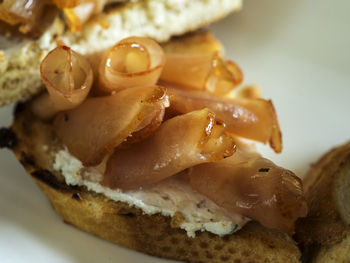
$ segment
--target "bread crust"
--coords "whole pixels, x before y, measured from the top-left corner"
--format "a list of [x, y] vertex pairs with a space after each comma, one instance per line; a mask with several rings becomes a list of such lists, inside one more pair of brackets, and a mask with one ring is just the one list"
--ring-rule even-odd
[[[251, 222], [235, 233], [222, 237], [206, 232], [197, 232], [195, 238], [188, 237], [185, 231], [176, 227], [178, 218], [165, 217], [159, 214], [151, 215], [143, 214], [141, 210], [123, 203], [114, 201], [102, 195], [89, 191], [83, 187], [68, 186], [64, 181], [63, 176], [52, 169], [53, 163], [53, 152], [62, 146], [56, 137], [50, 125], [40, 121], [33, 116], [28, 109], [28, 105], [21, 105], [16, 109], [15, 120], [11, 129], [17, 137], [17, 144], [11, 143], [12, 149], [16, 156], [40, 188], [48, 197], [53, 207], [61, 216], [64, 221], [90, 233], [115, 243], [141, 252], [160, 257], [174, 259], [189, 262], [299, 262], [300, 252], [292, 239], [286, 234], [276, 231], [267, 229], [255, 222]], [[6, 136], [12, 138], [13, 141], [13, 136]]]
[[331, 150], [321, 157], [311, 168], [304, 180], [304, 186], [306, 198], [309, 208], [309, 213], [307, 217], [299, 219], [296, 224], [296, 239], [301, 244], [306, 256], [310, 262], [350, 262], [350, 248], [349, 244], [350, 240], [349, 201], [345, 199], [350, 195], [350, 142]]

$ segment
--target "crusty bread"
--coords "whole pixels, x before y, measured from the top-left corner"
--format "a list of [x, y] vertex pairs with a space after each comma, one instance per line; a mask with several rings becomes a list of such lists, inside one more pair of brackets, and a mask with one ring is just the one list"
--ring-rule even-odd
[[65, 27], [61, 18], [57, 18], [47, 32], [37, 40], [17, 41], [5, 41], [4, 37], [0, 35], [0, 106], [26, 98], [38, 92], [41, 88], [39, 69], [39, 63], [47, 52], [55, 47], [58, 41], [62, 41], [75, 50], [83, 54], [90, 54], [104, 50], [123, 38], [131, 35], [146, 36], [161, 42], [168, 40], [172, 36], [195, 30], [222, 18], [231, 12], [241, 8], [241, 0], [138, 0], [119, 6], [94, 18], [86, 24], [81, 32], [72, 33]]
[[93, 234], [126, 247], [156, 256], [192, 262], [299, 262], [300, 253], [294, 242], [287, 234], [267, 229], [255, 222], [250, 222], [236, 233], [222, 237], [206, 232], [197, 233], [195, 238], [188, 237], [185, 231], [177, 227], [179, 219], [176, 215], [172, 218], [159, 215], [144, 215], [141, 210], [122, 203], [113, 201], [103, 195], [94, 193], [82, 187], [73, 187], [65, 184], [63, 176], [53, 169], [53, 153], [62, 147], [54, 133], [50, 124], [40, 121], [32, 115], [26, 104], [18, 105], [15, 115], [15, 120], [11, 129], [7, 129], [0, 131], [0, 145], [10, 147], [28, 172], [42, 190], [48, 197], [53, 207], [62, 217], [64, 221]]
[[307, 217], [298, 220], [296, 228], [297, 233], [296, 237], [303, 247], [305, 259], [309, 262], [350, 262], [350, 141], [348, 143], [333, 149], [327, 153], [316, 163], [312, 167], [305, 178], [304, 187], [309, 208], [309, 213]]

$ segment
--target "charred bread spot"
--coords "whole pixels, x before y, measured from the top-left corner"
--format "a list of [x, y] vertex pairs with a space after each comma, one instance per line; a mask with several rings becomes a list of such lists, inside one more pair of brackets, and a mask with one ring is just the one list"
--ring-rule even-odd
[[134, 218], [135, 216], [135, 214], [134, 214], [130, 212], [125, 214], [119, 214], [122, 216], [129, 218]]
[[21, 157], [20, 161], [23, 166], [25, 167], [29, 166], [36, 167], [35, 160], [35, 158], [34, 157], [30, 155], [25, 152], [22, 151], [21, 153]]
[[269, 172], [270, 168], [261, 168], [257, 171], [262, 172]]
[[14, 116], [16, 117], [20, 115], [18, 114], [21, 114], [26, 108], [26, 103], [24, 102], [20, 102], [16, 104], [14, 111]]
[[79, 187], [75, 186], [68, 185], [63, 182], [58, 181], [54, 174], [48, 170], [44, 169], [39, 169], [41, 170], [37, 170], [31, 173], [32, 176], [51, 187], [62, 192], [71, 192], [75, 193], [81, 190]]
[[29, 137], [31, 134], [31, 123], [29, 121], [31, 120], [26, 118], [21, 122], [21, 128], [23, 132], [23, 135]]
[[72, 198], [78, 201], [82, 200], [81, 195], [77, 192], [72, 194]]
[[16, 135], [11, 128], [0, 128], [0, 148], [11, 148], [17, 145], [18, 140]]
[[69, 118], [67, 113], [64, 113], [64, 121], [67, 122], [68, 122]]
[[315, 242], [305, 247], [300, 246], [300, 250], [302, 251], [301, 262], [304, 263], [312, 262], [314, 256], [317, 255], [322, 246], [319, 243]]
[[31, 173], [32, 176], [48, 185], [57, 190], [61, 190], [62, 189], [62, 185], [56, 180], [54, 175], [48, 170], [44, 169], [40, 170], [38, 170]]
[[107, 14], [112, 11], [116, 9], [117, 8], [123, 7], [124, 5], [124, 3], [122, 2], [110, 2], [112, 3], [108, 3], [104, 6], [103, 11], [103, 13]]
[[123, 207], [119, 209], [117, 213], [118, 215], [128, 218], [135, 218], [139, 215], [137, 211], [133, 208], [129, 207]]

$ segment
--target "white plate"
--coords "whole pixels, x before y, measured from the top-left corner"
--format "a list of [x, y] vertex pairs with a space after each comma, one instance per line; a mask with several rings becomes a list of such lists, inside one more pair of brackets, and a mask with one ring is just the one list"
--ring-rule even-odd
[[[295, 171], [298, 175], [303, 176], [312, 162], [328, 149], [350, 139], [350, 123], [349, 119], [350, 107], [350, 17], [348, 13], [350, 9], [350, 1], [344, 0], [333, 1], [323, 0], [296, 1], [280, 0], [246, 0], [242, 13], [234, 14], [212, 27], [213, 32], [224, 42], [227, 57], [237, 62], [244, 69], [246, 83], [260, 83], [263, 87], [263, 93], [266, 98], [272, 98], [277, 110], [284, 137], [284, 152], [280, 155], [274, 155], [271, 150], [263, 147], [267, 155], [279, 164]], [[50, 207], [49, 203], [10, 152], [3, 150], [0, 154], [0, 262], [121, 262], [125, 263], [136, 262], [170, 262], [140, 254], [117, 246], [76, 229], [62, 222]], [[0, 126], [10, 125], [11, 108], [7, 107], [0, 110]]]

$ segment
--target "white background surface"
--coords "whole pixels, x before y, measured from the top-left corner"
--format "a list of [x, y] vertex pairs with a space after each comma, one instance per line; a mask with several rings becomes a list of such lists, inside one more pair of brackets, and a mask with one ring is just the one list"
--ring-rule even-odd
[[[311, 163], [317, 159], [325, 150], [350, 139], [350, 14], [350, 1], [306, 0], [246, 0], [243, 12], [231, 16], [211, 27], [215, 34], [225, 44], [227, 57], [237, 62], [244, 69], [246, 83], [258, 83], [262, 85], [264, 97], [273, 99], [279, 118], [284, 138], [284, 152], [277, 156], [265, 147], [264, 151], [277, 163], [295, 171], [299, 176], [303, 176]], [[0, 150], [0, 262], [126, 262], [171, 262], [143, 255], [117, 246], [83, 232], [63, 223], [50, 207], [49, 203], [10, 152], [6, 150]], [[0, 126], [9, 125], [11, 121], [11, 108], [7, 107], [0, 110]]]

